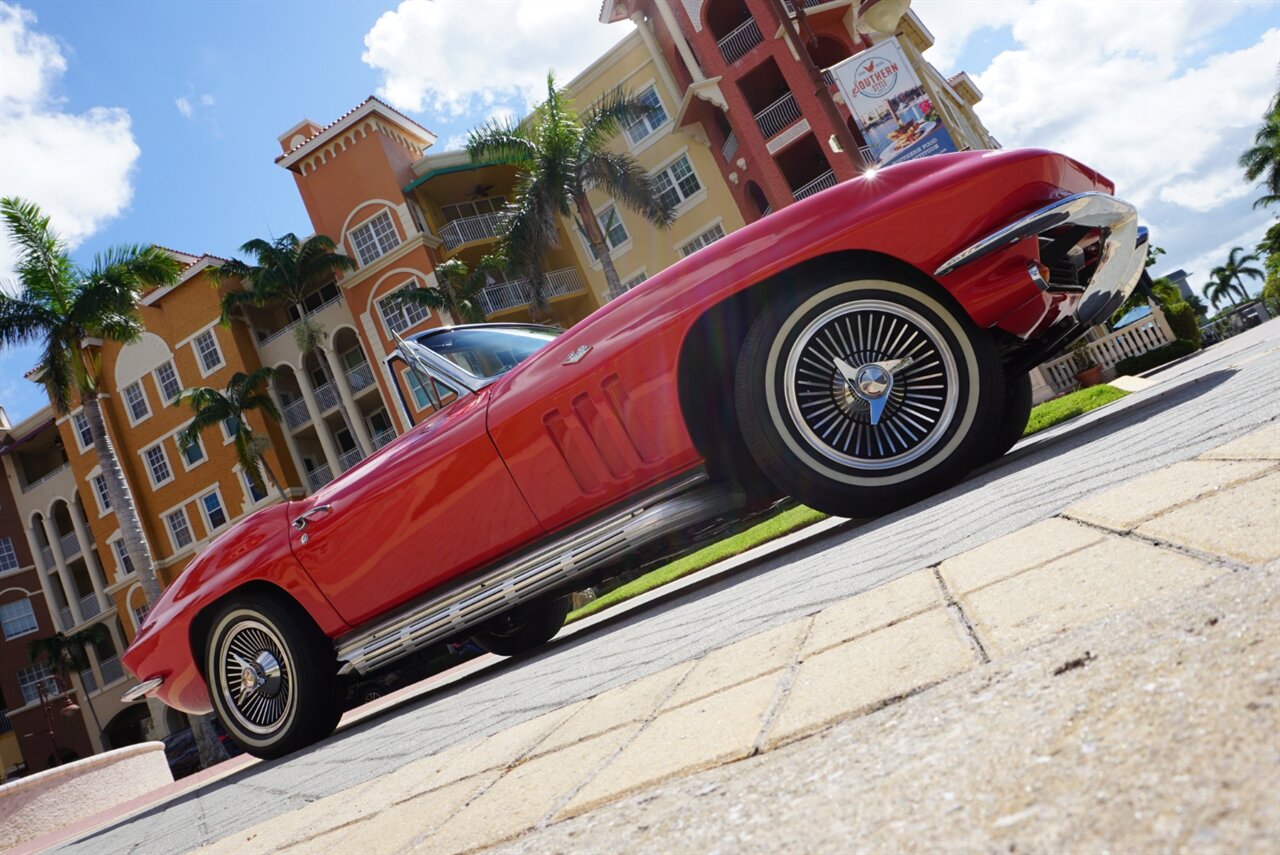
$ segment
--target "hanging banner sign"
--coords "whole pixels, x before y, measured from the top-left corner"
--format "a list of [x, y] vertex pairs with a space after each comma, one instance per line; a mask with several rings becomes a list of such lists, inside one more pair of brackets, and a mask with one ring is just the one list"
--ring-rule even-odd
[[833, 66], [830, 70], [870, 149], [877, 165], [882, 166], [946, 152], [956, 152], [957, 148], [932, 101], [906, 57], [896, 37], [892, 37]]

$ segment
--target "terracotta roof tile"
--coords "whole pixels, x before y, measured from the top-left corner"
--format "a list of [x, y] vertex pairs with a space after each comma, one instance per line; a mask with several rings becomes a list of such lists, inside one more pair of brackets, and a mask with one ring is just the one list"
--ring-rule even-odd
[[312, 141], [343, 121], [364, 107], [371, 102], [376, 102], [388, 111], [403, 119], [410, 125], [433, 137], [437, 136], [433, 132], [376, 96], [371, 95], [351, 109], [332, 121], [276, 159], [278, 161], [305, 147]]

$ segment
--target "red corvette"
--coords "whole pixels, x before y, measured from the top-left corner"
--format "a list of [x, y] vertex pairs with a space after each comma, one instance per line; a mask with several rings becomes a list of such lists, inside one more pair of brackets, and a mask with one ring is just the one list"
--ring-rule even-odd
[[156, 604], [123, 659], [140, 681], [125, 697], [155, 696], [186, 713], [216, 712], [228, 731], [249, 753], [274, 757], [324, 737], [337, 725], [341, 683], [437, 641], [469, 636], [490, 651], [510, 656], [548, 641], [564, 622], [568, 593], [587, 585], [643, 545], [729, 511], [746, 500], [785, 492], [816, 508], [846, 516], [874, 516], [929, 496], [1011, 447], [1026, 425], [1031, 399], [1027, 372], [1118, 309], [1142, 275], [1146, 234], [1106, 177], [1068, 158], [1042, 150], [952, 153], [905, 163], [846, 182], [749, 225], [674, 265], [564, 332], [530, 325], [483, 325], [436, 329], [401, 344], [398, 355], [444, 405], [393, 443], [307, 499], [266, 509], [238, 523], [201, 553]]

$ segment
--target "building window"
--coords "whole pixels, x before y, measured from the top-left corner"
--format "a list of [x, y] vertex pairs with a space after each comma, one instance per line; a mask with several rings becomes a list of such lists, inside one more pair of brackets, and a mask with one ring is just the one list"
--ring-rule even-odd
[[417, 410], [426, 410], [433, 409], [434, 404], [425, 388], [421, 382], [416, 372], [410, 370], [403, 373], [410, 388]]
[[171, 403], [178, 397], [182, 390], [174, 365], [172, 361], [167, 361], [155, 369], [154, 375], [163, 401]]
[[686, 257], [692, 254], [698, 250], [724, 237], [725, 235], [721, 224], [717, 223], [704, 231], [698, 235], [692, 240], [680, 247], [680, 252], [682, 256]]
[[263, 480], [262, 486], [256, 486], [250, 474], [241, 472], [245, 483], [247, 492], [252, 502], [256, 503], [264, 499], [267, 494], [265, 486], [265, 476], [261, 476]]
[[216, 340], [216, 336], [212, 330], [206, 330], [194, 338], [194, 346], [204, 375], [207, 375], [223, 365], [224, 361]]
[[647, 280], [647, 273], [641, 272], [621, 283], [621, 287], [624, 292], [633, 288]]
[[392, 333], [400, 333], [429, 318], [431, 314], [430, 309], [424, 305], [404, 302], [399, 297], [400, 291], [410, 288], [419, 288], [416, 280], [412, 282], [378, 300], [378, 305], [388, 331]]
[[[597, 219], [601, 230], [604, 234], [611, 251], [616, 249], [630, 239], [629, 235], [613, 203], [609, 203], [604, 209], [597, 213]], [[594, 247], [588, 242], [588, 247], [594, 261], [599, 261], [599, 256]]]
[[366, 223], [351, 231], [352, 242], [362, 265], [367, 265], [398, 246], [400, 241], [389, 212], [383, 211]]
[[675, 208], [700, 191], [702, 187], [686, 155], [682, 155], [664, 169], [652, 177], [661, 199]]
[[[48, 662], [40, 662], [18, 669], [17, 673], [19, 685], [25, 704], [37, 703], [39, 699], [39, 691], [36, 684], [45, 683], [51, 679], [52, 675]], [[46, 685], [46, 694], [52, 694], [56, 691], [54, 686]]]
[[6, 640], [34, 632], [39, 628], [30, 600], [22, 599], [0, 605], [0, 627]]
[[0, 572], [6, 572], [18, 569], [19, 564], [11, 537], [0, 537]]
[[179, 443], [179, 450], [184, 462], [185, 468], [188, 470], [205, 460], [206, 455], [201, 438], [197, 437], [195, 442], [192, 443], [184, 448]]
[[81, 411], [76, 413], [72, 417], [72, 421], [77, 440], [79, 447], [82, 451], [89, 449], [93, 445], [92, 436], [88, 419], [82, 410]]
[[227, 516], [223, 506], [221, 498], [217, 491], [214, 491], [202, 496], [201, 503], [209, 531], [213, 531], [227, 524]]
[[124, 393], [132, 424], [136, 424], [149, 416], [150, 412], [148, 403], [140, 381], [136, 381], [125, 388]]
[[288, 306], [287, 313], [290, 321], [295, 322], [301, 319], [304, 311], [309, 315], [340, 298], [341, 293], [335, 281], [330, 281], [305, 296], [299, 304]]
[[144, 455], [153, 486], [158, 486], [171, 480], [173, 476], [162, 444], [157, 444], [145, 450]]
[[627, 132], [633, 145], [640, 143], [654, 133], [660, 127], [667, 122], [668, 117], [654, 86], [651, 85], [637, 95], [637, 99], [649, 105], [651, 109], [647, 114], [634, 122], [627, 128]]
[[175, 550], [180, 550], [190, 545], [194, 540], [185, 509], [181, 508], [168, 514], [165, 518]]
[[141, 604], [132, 608], [136, 628], [140, 629], [150, 609], [150, 604], [144, 600]]
[[111, 504], [105, 477], [106, 476], [100, 474], [92, 477], [92, 482], [101, 513], [105, 513], [111, 510]]
[[113, 542], [113, 546], [116, 556], [121, 575], [127, 575], [133, 572], [133, 566], [125, 545], [122, 539], [118, 539]]

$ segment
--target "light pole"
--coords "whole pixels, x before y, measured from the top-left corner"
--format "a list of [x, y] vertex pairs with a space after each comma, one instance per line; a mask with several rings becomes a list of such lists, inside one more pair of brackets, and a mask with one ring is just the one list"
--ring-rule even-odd
[[50, 708], [50, 703], [60, 695], [66, 699], [60, 713], [65, 717], [72, 717], [80, 711], [79, 706], [70, 698], [70, 691], [65, 686], [59, 676], [55, 674], [45, 679], [54, 684], [55, 693], [47, 696], [45, 686], [46, 680], [37, 681], [36, 686], [46, 721], [47, 730], [53, 750], [54, 766], [61, 765], [60, 758], [53, 725], [53, 719]]

